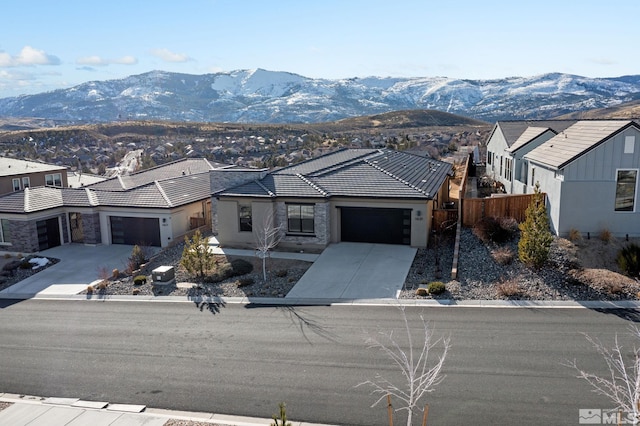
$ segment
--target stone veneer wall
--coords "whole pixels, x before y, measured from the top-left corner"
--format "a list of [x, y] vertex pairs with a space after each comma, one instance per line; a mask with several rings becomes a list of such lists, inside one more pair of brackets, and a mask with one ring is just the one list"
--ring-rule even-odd
[[285, 202], [276, 202], [276, 222], [282, 226], [281, 232], [282, 238], [280, 243], [284, 246], [304, 246], [306, 245], [317, 248], [319, 247], [324, 248], [330, 243], [330, 226], [329, 222], [330, 214], [330, 202], [322, 202], [314, 203], [314, 227], [315, 231], [314, 235], [307, 236], [298, 234], [296, 235], [287, 235], [287, 211]]
[[14, 252], [29, 253], [37, 252], [39, 248], [38, 245], [38, 240], [36, 220], [26, 221], [21, 221], [9, 220], [9, 226], [11, 234], [11, 246], [6, 248]]
[[60, 222], [61, 226], [62, 224], [62, 236], [61, 240], [63, 244], [67, 244], [70, 243], [70, 236], [68, 231], [69, 229], [68, 221], [68, 217], [67, 214], [61, 214], [60, 216], [59, 214]]
[[99, 213], [82, 213], [82, 222], [84, 243], [87, 244], [93, 245], [102, 243], [101, 238], [100, 221], [100, 217]]

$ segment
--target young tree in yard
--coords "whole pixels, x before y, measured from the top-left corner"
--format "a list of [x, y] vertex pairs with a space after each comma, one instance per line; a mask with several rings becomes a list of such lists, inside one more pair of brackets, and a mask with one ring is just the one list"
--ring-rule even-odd
[[263, 279], [265, 283], [267, 279], [266, 270], [266, 260], [269, 255], [269, 251], [277, 246], [281, 239], [281, 227], [275, 225], [275, 219], [272, 211], [269, 211], [269, 213], [264, 215], [263, 219], [254, 230], [256, 249], [256, 256], [262, 259]]
[[196, 231], [192, 238], [185, 237], [185, 245], [180, 263], [190, 274], [197, 275], [200, 279], [204, 278], [207, 272], [214, 268], [215, 262], [215, 256], [209, 249], [208, 239], [202, 236], [200, 232]]
[[545, 263], [548, 258], [551, 244], [553, 237], [549, 229], [549, 221], [546, 208], [544, 195], [540, 191], [539, 183], [537, 181], [534, 188], [534, 196], [525, 213], [526, 217], [525, 221], [519, 225], [521, 232], [520, 240], [518, 244], [519, 257], [522, 262], [529, 266], [539, 268]]
[[[372, 394], [380, 396], [371, 407], [374, 407], [390, 395], [391, 397], [401, 401], [403, 405], [394, 411], [405, 411], [407, 415], [406, 426], [412, 426], [413, 414], [423, 410], [421, 399], [428, 393], [434, 391], [436, 387], [445, 377], [441, 372], [450, 347], [450, 337], [441, 337], [436, 339], [422, 315], [420, 315], [421, 335], [421, 343], [414, 342], [404, 305], [400, 309], [402, 316], [404, 328], [402, 335], [406, 334], [406, 349], [401, 345], [394, 335], [393, 330], [388, 332], [382, 331], [378, 332], [378, 337], [368, 336], [366, 341], [370, 348], [378, 349], [392, 361], [393, 365], [401, 370], [403, 378], [401, 382], [395, 383], [380, 374], [376, 374], [375, 379], [366, 381], [356, 386], [368, 385], [373, 388]], [[434, 357], [433, 353], [437, 346], [442, 346], [441, 352]], [[425, 412], [423, 425], [426, 420], [426, 412]]]
[[[578, 371], [577, 377], [586, 380], [596, 393], [609, 398], [624, 417], [618, 419], [618, 423], [637, 424], [640, 420], [640, 347], [634, 347], [632, 351], [623, 350], [616, 334], [613, 346], [604, 344], [599, 340], [586, 335], [587, 339], [604, 359], [608, 371], [602, 376], [587, 372], [579, 368], [575, 360], [564, 364]], [[636, 343], [640, 343], [640, 329], [636, 327], [631, 327], [630, 332]]]

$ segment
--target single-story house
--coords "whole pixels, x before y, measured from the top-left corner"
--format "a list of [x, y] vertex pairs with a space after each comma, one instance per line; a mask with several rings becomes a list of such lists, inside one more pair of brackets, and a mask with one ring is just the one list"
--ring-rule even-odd
[[329, 244], [343, 241], [400, 244], [426, 248], [431, 227], [432, 211], [448, 200], [448, 183], [452, 170], [452, 165], [430, 158], [387, 149], [342, 149], [268, 173], [242, 184], [214, 191], [212, 196], [213, 228], [221, 245], [238, 247], [255, 248], [255, 232], [266, 226], [275, 228], [280, 234], [280, 246], [295, 249], [322, 249]]
[[35, 252], [67, 243], [102, 244], [142, 244], [163, 247], [169, 246], [194, 229], [211, 225], [211, 209], [210, 204], [212, 171], [233, 168], [233, 166], [211, 163], [205, 159], [188, 158], [129, 175], [116, 177], [82, 187], [55, 187], [47, 186], [31, 187], [0, 197], [0, 250], [16, 252]]
[[640, 126], [637, 122], [628, 120], [586, 120], [576, 122], [523, 156], [523, 160], [529, 164], [527, 182], [532, 185], [539, 181], [541, 190], [546, 193], [551, 227], [555, 234], [565, 236], [573, 229], [585, 234], [589, 232], [596, 234], [606, 229], [616, 236], [640, 236], [640, 202], [638, 187], [640, 167]]
[[486, 146], [486, 173], [498, 182], [503, 185], [506, 193], [515, 194], [522, 194], [531, 193], [534, 183], [527, 181], [527, 163], [523, 160], [523, 156], [568, 127], [576, 123], [576, 120], [553, 120], [529, 121], [500, 121], [495, 124], [489, 136]]

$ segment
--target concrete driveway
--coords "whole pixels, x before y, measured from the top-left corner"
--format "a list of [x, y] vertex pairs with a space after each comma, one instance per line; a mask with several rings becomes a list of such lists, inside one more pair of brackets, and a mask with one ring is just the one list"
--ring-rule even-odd
[[328, 246], [288, 294], [285, 298], [355, 299], [396, 298], [403, 285], [418, 249], [406, 246], [398, 245], [375, 244], [342, 242]]
[[110, 273], [114, 268], [122, 270], [126, 267], [126, 263], [131, 254], [133, 246], [123, 245], [99, 245], [94, 247], [77, 244], [69, 244], [56, 247], [42, 251], [38, 255], [60, 259], [58, 263], [23, 280], [0, 292], [0, 296], [5, 297], [41, 294], [58, 295], [73, 295], [85, 290], [88, 285], [99, 278], [99, 268], [105, 267]]

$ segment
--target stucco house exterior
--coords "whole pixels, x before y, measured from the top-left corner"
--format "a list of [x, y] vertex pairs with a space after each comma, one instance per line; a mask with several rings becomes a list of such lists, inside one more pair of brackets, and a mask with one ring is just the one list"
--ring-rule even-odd
[[161, 247], [169, 246], [194, 229], [200, 228], [209, 229], [211, 222], [211, 171], [234, 167], [226, 165], [212, 163], [202, 158], [196, 159], [190, 158], [163, 165], [127, 176], [120, 176], [83, 187], [57, 187], [47, 186], [31, 187], [0, 197], [0, 250], [26, 253], [39, 251], [66, 243], [101, 244], [143, 244]]
[[61, 188], [68, 186], [67, 173], [66, 167], [31, 161], [4, 157], [0, 157], [0, 195], [20, 191], [26, 188], [42, 186], [48, 186]]
[[265, 174], [258, 178], [236, 186], [214, 191], [212, 197], [213, 229], [220, 244], [224, 246], [255, 248], [254, 232], [266, 225], [278, 229], [281, 238], [279, 246], [298, 250], [321, 249], [332, 243], [344, 241], [400, 244], [426, 248], [431, 227], [432, 210], [448, 199], [448, 182], [452, 169], [452, 165], [425, 157], [386, 149], [343, 149]]
[[596, 234], [606, 229], [616, 236], [640, 236], [640, 202], [638, 186], [640, 169], [640, 126], [637, 122], [628, 120], [588, 120], [576, 122], [523, 156], [524, 161], [528, 162], [528, 184], [539, 182], [541, 190], [547, 194], [547, 204], [552, 230], [556, 235], [566, 236], [572, 228], [582, 233]]

